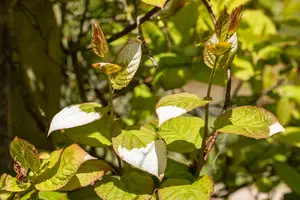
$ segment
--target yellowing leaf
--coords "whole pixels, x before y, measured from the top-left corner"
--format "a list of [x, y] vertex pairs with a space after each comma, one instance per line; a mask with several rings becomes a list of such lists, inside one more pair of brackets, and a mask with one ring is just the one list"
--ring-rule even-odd
[[167, 0], [143, 0], [141, 1], [147, 4], [148, 4], [162, 8], [163, 8], [163, 7]]
[[3, 190], [11, 192], [21, 192], [26, 190], [30, 187], [31, 183], [30, 182], [24, 183], [26, 182], [19, 182], [16, 178], [6, 174], [4, 174], [0, 177], [3, 178], [4, 178], [5, 181], [2, 183], [4, 183], [1, 189], [1, 191], [3, 187]]
[[224, 9], [217, 21], [216, 23], [215, 32], [218, 39], [218, 40], [223, 41], [225, 41], [227, 38], [228, 31], [229, 25], [229, 13], [228, 15], [227, 10], [225, 6]]
[[108, 50], [108, 45], [103, 32], [98, 21], [96, 21], [93, 25], [93, 29], [92, 44], [92, 48], [94, 52], [94, 53], [103, 58], [107, 53], [109, 49]]
[[93, 67], [98, 70], [108, 75], [109, 75], [116, 72], [120, 71], [123, 68], [120, 66], [115, 64], [109, 63], [96, 63], [91, 65], [93, 66]]

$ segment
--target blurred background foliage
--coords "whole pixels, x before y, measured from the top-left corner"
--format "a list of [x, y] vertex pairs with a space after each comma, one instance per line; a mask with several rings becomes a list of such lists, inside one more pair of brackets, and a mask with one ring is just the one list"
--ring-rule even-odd
[[[1, 136], [0, 155], [0, 173], [12, 171], [12, 161], [9, 156], [8, 145], [14, 136], [26, 139], [40, 149], [53, 149], [66, 143], [66, 139], [59, 135], [53, 134], [51, 138], [46, 137], [49, 121], [64, 106], [94, 100], [106, 106], [109, 102], [107, 77], [94, 70], [91, 64], [102, 60], [91, 51], [91, 25], [94, 20], [99, 20], [110, 46], [109, 58], [113, 58], [130, 37], [136, 38], [138, 33], [136, 28], [134, 2], [130, 0], [12, 0], [0, 0], [0, 86], [0, 132]], [[212, 152], [205, 171], [210, 174], [215, 182], [216, 190], [213, 197], [225, 198], [238, 189], [248, 186], [256, 186], [258, 193], [267, 193], [266, 199], [272, 199], [277, 186], [283, 181], [290, 189], [283, 199], [300, 199], [300, 36], [300, 0], [210, 0], [213, 11], [217, 17], [225, 4], [229, 11], [244, 3], [243, 17], [238, 32], [239, 48], [232, 66], [233, 77], [231, 106], [250, 105], [263, 106], [277, 115], [280, 121], [286, 128], [287, 134], [278, 134], [267, 140], [257, 140], [235, 135], [220, 135]], [[155, 119], [154, 108], [157, 101], [162, 95], [184, 91], [194, 93], [204, 98], [210, 71], [203, 61], [203, 44], [213, 33], [213, 25], [206, 9], [201, 0], [170, 0], [163, 9], [155, 8], [140, 2], [139, 14], [146, 17], [142, 27], [146, 43], [152, 51], [158, 65], [156, 69], [144, 52], [140, 67], [135, 77], [128, 87], [115, 93], [114, 101], [117, 116], [126, 125], [141, 124]], [[210, 122], [221, 112], [224, 100], [226, 77], [224, 70], [219, 70], [216, 75], [212, 93], [213, 99]], [[169, 154], [180, 162], [186, 162], [186, 155]], [[199, 108], [192, 115], [203, 116], [203, 111]]]

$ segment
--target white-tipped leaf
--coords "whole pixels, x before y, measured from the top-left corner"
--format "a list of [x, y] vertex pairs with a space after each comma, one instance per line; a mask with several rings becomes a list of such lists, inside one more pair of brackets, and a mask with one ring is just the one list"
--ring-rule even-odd
[[160, 126], [165, 122], [170, 119], [177, 117], [185, 113], [198, 107], [206, 105], [209, 101], [204, 100], [200, 100], [197, 95], [186, 93], [178, 93], [180, 94], [169, 95], [164, 97], [160, 99], [156, 106], [156, 112], [158, 116], [159, 120], [159, 126]]
[[54, 116], [51, 122], [50, 127], [48, 133], [48, 137], [53, 131], [66, 129], [84, 125], [92, 122], [97, 120], [101, 118], [100, 109], [102, 107], [100, 104], [91, 102], [92, 103], [86, 103], [75, 105], [69, 106], [63, 109], [58, 113]]
[[114, 89], [119, 90], [127, 86], [129, 83], [133, 78], [139, 66], [142, 54], [141, 47], [141, 42], [138, 40], [132, 40], [128, 42], [128, 44], [123, 47], [118, 53], [114, 61], [114, 63], [122, 67], [123, 68], [119, 71], [110, 75], [109, 77], [111, 82]]
[[127, 131], [123, 130], [121, 134], [115, 138], [113, 138], [113, 145], [115, 150], [122, 160], [123, 160], [135, 167], [142, 170], [154, 175], [161, 179], [163, 178], [166, 165], [167, 161], [166, 152], [166, 143], [162, 140], [156, 140], [156, 136], [155, 133], [148, 129], [147, 129], [143, 127], [139, 130], [131, 130]]
[[243, 107], [234, 108], [227, 111], [218, 117], [214, 123], [214, 127], [218, 132], [237, 134], [243, 135], [249, 137], [258, 139], [263, 138], [267, 138], [279, 132], [285, 132], [284, 128], [278, 121], [275, 115], [268, 111], [262, 108], [254, 106], [241, 106]]

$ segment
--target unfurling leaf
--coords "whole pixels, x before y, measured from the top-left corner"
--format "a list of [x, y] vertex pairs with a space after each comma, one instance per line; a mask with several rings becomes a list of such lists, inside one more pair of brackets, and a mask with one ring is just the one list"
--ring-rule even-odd
[[41, 164], [39, 159], [38, 157], [38, 153], [34, 146], [28, 142], [17, 137], [15, 137], [13, 141], [10, 144], [10, 153], [13, 159], [19, 163], [19, 165], [26, 170], [30, 169], [31, 171], [36, 172], [38, 171]]
[[254, 106], [241, 106], [243, 107], [234, 108], [225, 112], [216, 119], [214, 123], [214, 127], [218, 132], [237, 134], [257, 139], [269, 137], [279, 132], [285, 132], [285, 130], [279, 122], [277, 118], [270, 112], [262, 108]]
[[93, 29], [92, 44], [92, 48], [94, 52], [94, 53], [103, 58], [107, 53], [109, 49], [108, 50], [108, 45], [103, 32], [98, 21], [96, 21], [93, 25]]
[[[226, 39], [226, 43], [220, 42], [217, 37], [214, 33], [205, 44], [204, 49], [204, 61], [207, 66], [211, 68], [213, 68], [215, 61], [216, 63], [216, 58], [219, 53], [225, 50], [222, 55], [220, 55], [217, 63], [216, 64], [216, 69], [225, 68], [229, 67], [233, 60], [237, 50], [238, 42], [236, 33], [234, 33], [227, 41]], [[221, 50], [216, 52], [213, 45], [216, 45]], [[226, 48], [228, 48], [227, 51], [226, 52]], [[232, 46], [228, 47], [229, 45], [228, 44]]]
[[211, 179], [206, 175], [205, 175], [192, 183], [191, 181], [184, 179], [176, 179], [170, 178], [163, 182], [158, 190], [158, 194], [159, 200], [168, 200], [179, 199], [200, 200], [209, 200], [213, 191], [213, 183]]
[[95, 159], [86, 152], [77, 144], [74, 144], [67, 147], [63, 150], [57, 150], [52, 153], [48, 162], [46, 159], [43, 163], [41, 174], [39, 175], [37, 183], [35, 185], [35, 189], [42, 191], [52, 191], [57, 190], [61, 188], [67, 184], [76, 173], [79, 168], [81, 164], [88, 160]]
[[114, 58], [114, 63], [122, 67], [123, 68], [119, 71], [110, 75], [109, 76], [112, 86], [115, 90], [119, 90], [127, 86], [129, 83], [133, 78], [139, 66], [142, 54], [141, 47], [141, 41], [136, 39], [128, 42], [128, 44], [123, 47], [118, 53], [115, 59]]
[[223, 55], [226, 51], [228, 51], [231, 46], [231, 44], [226, 42], [219, 42], [221, 43], [211, 44], [213, 45], [208, 45], [206, 46], [207, 50], [215, 55], [219, 56]]
[[114, 149], [121, 159], [132, 165], [137, 168], [147, 172], [156, 176], [160, 179], [163, 178], [167, 160], [166, 153], [166, 143], [162, 140], [156, 140], [156, 134], [152, 130], [142, 127], [138, 130], [123, 130], [122, 133], [115, 138], [113, 138], [113, 145]]
[[91, 103], [86, 103], [69, 106], [63, 109], [58, 113], [54, 116], [51, 122], [50, 127], [48, 132], [48, 136], [54, 131], [58, 130], [62, 130], [75, 127], [81, 126], [92, 122], [97, 120], [101, 118], [100, 109], [101, 111], [101, 104], [90, 102]]
[[219, 41], [226, 41], [228, 32], [229, 24], [229, 13], [228, 15], [227, 10], [225, 6], [224, 9], [220, 16], [216, 22], [215, 31], [217, 37]]
[[153, 193], [154, 187], [154, 183], [151, 177], [145, 175], [137, 172], [134, 172], [124, 175], [119, 179], [115, 177], [106, 177], [99, 181], [95, 185], [95, 192], [99, 195], [101, 199], [110, 200], [149, 200]]
[[178, 93], [180, 94], [169, 95], [162, 98], [159, 101], [156, 105], [156, 112], [158, 116], [159, 120], [159, 126], [169, 119], [177, 117], [181, 115], [198, 107], [206, 105], [209, 101], [204, 100], [200, 100], [197, 95], [186, 93]]
[[108, 75], [109, 75], [116, 72], [120, 71], [123, 68], [120, 66], [115, 64], [109, 63], [94, 63], [96, 64], [92, 64], [92, 65], [95, 69], [100, 71]]
[[143, 0], [141, 1], [147, 4], [148, 4], [162, 8], [163, 8], [163, 7], [165, 4], [167, 0]]
[[243, 5], [240, 5], [240, 6], [234, 9], [231, 14], [229, 18], [229, 24], [228, 33], [228, 37], [229, 37], [234, 34], [237, 30], [240, 23], [241, 17], [241, 10]]

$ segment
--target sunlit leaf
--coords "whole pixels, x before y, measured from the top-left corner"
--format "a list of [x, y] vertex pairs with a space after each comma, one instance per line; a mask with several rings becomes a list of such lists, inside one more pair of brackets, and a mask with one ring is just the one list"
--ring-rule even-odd
[[162, 124], [159, 131], [159, 135], [164, 139], [167, 145], [167, 149], [171, 151], [183, 153], [186, 153], [191, 152], [198, 148], [200, 148], [202, 143], [202, 139], [200, 135], [200, 130], [204, 125], [204, 123], [202, 119], [197, 117], [191, 117], [179, 116], [179, 117], [171, 119]]
[[123, 68], [120, 66], [115, 64], [109, 63], [96, 63], [91, 65], [93, 66], [93, 67], [98, 70], [108, 75], [109, 75], [116, 72], [120, 71]]
[[277, 106], [276, 113], [278, 117], [280, 123], [284, 126], [288, 124], [292, 116], [292, 113], [294, 109], [293, 103], [287, 97], [283, 97], [278, 101]]
[[216, 35], [219, 41], [225, 41], [227, 38], [228, 31], [229, 25], [229, 13], [228, 15], [227, 10], [225, 6], [224, 9], [220, 16], [216, 22], [216, 26], [215, 29]]
[[31, 185], [31, 183], [29, 182], [19, 182], [16, 178], [6, 174], [3, 174], [1, 177], [1, 179], [5, 180], [2, 182], [4, 183], [0, 189], [2, 190], [2, 189], [9, 192], [21, 192], [27, 190]]
[[[237, 50], [238, 43], [237, 39], [237, 35], [235, 32], [226, 42], [231, 45], [229, 49], [226, 51], [220, 56], [219, 57], [218, 63], [216, 63], [216, 69], [229, 67], [233, 60]], [[204, 61], [207, 66], [211, 68], [213, 68], [214, 64], [216, 60], [216, 55], [214, 51], [211, 51], [211, 46], [220, 43], [220, 42], [217, 37], [216, 34], [213, 34], [205, 44], [204, 49], [204, 53], [203, 51], [204, 57]]]
[[133, 78], [139, 66], [142, 54], [141, 47], [141, 42], [138, 40], [132, 40], [128, 42], [128, 44], [123, 47], [118, 53], [115, 59], [114, 58], [114, 63], [121, 66], [122, 68], [121, 70], [117, 72], [110, 75], [109, 77], [111, 82], [114, 89], [119, 90], [127, 86], [129, 83]]
[[112, 169], [105, 161], [99, 160], [88, 160], [82, 164], [76, 173], [68, 183], [63, 187], [59, 190], [66, 191], [70, 191], [84, 187], [94, 182], [99, 179]]
[[234, 34], [237, 30], [239, 26], [241, 18], [241, 13], [242, 5], [238, 6], [240, 7], [235, 8], [232, 12], [229, 17], [229, 21], [228, 34], [229, 37]]
[[114, 149], [121, 159], [132, 165], [137, 168], [147, 172], [156, 176], [161, 179], [163, 178], [167, 160], [166, 155], [166, 143], [162, 140], [156, 140], [156, 135], [152, 130], [142, 127], [138, 130], [123, 130], [121, 134], [115, 138], [113, 138], [113, 145]]
[[108, 45], [103, 32], [98, 21], [96, 21], [93, 25], [93, 31], [92, 42], [92, 46], [94, 53], [103, 58], [107, 53], [109, 49], [108, 50]]
[[37, 184], [35, 184], [35, 189], [42, 191], [52, 191], [57, 190], [61, 188], [67, 184], [76, 173], [79, 168], [81, 164], [88, 160], [96, 159], [92, 157], [82, 149], [76, 143], [65, 148], [62, 152], [58, 151], [53, 155], [51, 154], [49, 162], [44, 161], [43, 166], [44, 169], [40, 175]]
[[266, 138], [271, 136], [279, 132], [285, 132], [285, 130], [279, 122], [277, 118], [270, 112], [262, 108], [254, 106], [244, 106], [235, 108], [229, 110], [222, 114], [216, 119], [214, 123], [214, 127], [217, 131], [225, 133], [239, 134], [245, 136], [258, 139], [262, 138]]
[[5, 182], [8, 176], [11, 176], [5, 173], [1, 175], [0, 180], [0, 199], [2, 200], [6, 200], [10, 199], [10, 198], [13, 193], [11, 192], [6, 191], [3, 189], [5, 186]]
[[41, 200], [70, 200], [70, 198], [68, 198], [68, 194], [63, 192], [53, 191], [39, 191], [38, 194], [38, 199]]
[[286, 144], [295, 146], [300, 148], [300, 127], [286, 127], [286, 134], [281, 134], [276, 136], [275, 139], [276, 140], [278, 141]]
[[163, 7], [165, 4], [167, 0], [143, 0], [141, 1], [147, 4], [148, 4], [162, 8], [163, 8]]
[[91, 103], [86, 103], [69, 106], [63, 109], [58, 113], [54, 116], [51, 122], [50, 127], [48, 132], [48, 136], [54, 131], [58, 130], [62, 130], [79, 126], [87, 124], [97, 120], [101, 118], [101, 115], [100, 110], [102, 106], [98, 103], [90, 102]]
[[185, 179], [171, 179], [173, 178], [168, 179], [162, 183], [158, 190], [158, 196], [160, 200], [186, 199], [193, 200], [209, 200], [213, 191], [213, 183], [211, 179], [206, 175], [193, 182]]
[[223, 55], [226, 51], [228, 51], [231, 46], [231, 44], [226, 42], [220, 42], [215, 44], [209, 45], [206, 46], [206, 50], [214, 54], [215, 55], [219, 56]]
[[180, 94], [169, 95], [162, 98], [159, 101], [156, 105], [156, 112], [158, 116], [159, 120], [159, 126], [169, 119], [177, 117], [185, 113], [198, 107], [206, 105], [209, 101], [204, 100], [200, 100], [197, 95], [186, 93], [178, 93]]
[[127, 174], [123, 176], [119, 179], [115, 177], [105, 177], [100, 181], [96, 182], [95, 186], [95, 190], [98, 195], [103, 199], [108, 200], [148, 200], [151, 198], [154, 188], [154, 184], [152, 178], [136, 172], [132, 172], [134, 173]]
[[15, 137], [13, 141], [10, 144], [10, 153], [13, 159], [17, 161], [21, 166], [27, 170], [29, 169], [33, 171], [33, 172], [37, 172], [39, 169], [41, 163], [40, 162], [36, 148], [33, 145], [26, 141], [18, 138], [19, 137]]

